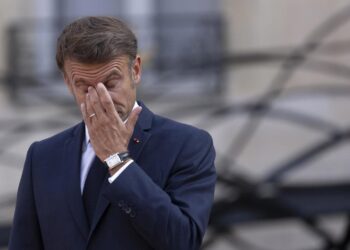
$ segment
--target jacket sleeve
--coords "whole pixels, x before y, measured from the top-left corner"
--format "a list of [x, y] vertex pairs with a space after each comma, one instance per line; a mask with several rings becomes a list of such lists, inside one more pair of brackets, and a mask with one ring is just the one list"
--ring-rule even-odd
[[128, 215], [133, 226], [138, 232], [154, 249], [161, 250], [167, 249], [168, 250], [186, 250], [199, 249], [206, 229], [213, 200], [216, 177], [215, 169], [214, 165], [215, 153], [212, 140], [209, 134], [200, 132], [187, 138], [169, 176], [164, 190], [157, 185], [152, 180], [141, 168], [138, 164], [132, 163], [120, 176], [117, 180], [112, 183], [108, 192], [109, 200], [117, 204]]
[[16, 207], [15, 211], [13, 224], [10, 237], [9, 250], [20, 250], [24, 249], [29, 250], [39, 250], [44, 249], [42, 243], [41, 234], [38, 221], [35, 204], [33, 191], [32, 176], [32, 155], [33, 149], [35, 144], [32, 144], [28, 151], [23, 171], [18, 190], [17, 197]]

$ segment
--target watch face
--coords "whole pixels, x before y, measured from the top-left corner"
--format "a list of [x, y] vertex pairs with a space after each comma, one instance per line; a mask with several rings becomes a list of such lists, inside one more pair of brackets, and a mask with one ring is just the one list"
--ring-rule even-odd
[[117, 155], [119, 154], [115, 154], [111, 156], [106, 160], [106, 162], [109, 168], [111, 168], [115, 166], [121, 162], [121, 160], [119, 156]]

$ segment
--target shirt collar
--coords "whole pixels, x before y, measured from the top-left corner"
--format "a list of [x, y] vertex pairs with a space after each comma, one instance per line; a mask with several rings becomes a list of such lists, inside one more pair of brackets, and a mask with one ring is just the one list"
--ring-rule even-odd
[[[88, 144], [90, 140], [90, 136], [89, 135], [87, 126], [85, 124], [85, 145], [89, 145]], [[135, 101], [134, 105], [132, 110], [133, 110], [138, 107], [139, 107], [138, 103]], [[128, 118], [124, 121], [124, 124], [127, 122]]]

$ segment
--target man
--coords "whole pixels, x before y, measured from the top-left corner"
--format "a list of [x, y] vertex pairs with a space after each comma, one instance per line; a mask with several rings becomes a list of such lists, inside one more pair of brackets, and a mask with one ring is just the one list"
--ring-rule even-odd
[[29, 149], [19, 187], [9, 250], [47, 249], [52, 250], [107, 249], [134, 250], [152, 249], [165, 250], [199, 249], [206, 228], [212, 203], [216, 176], [214, 166], [215, 154], [211, 137], [204, 131], [155, 115], [141, 102], [136, 102], [136, 88], [141, 79], [141, 59], [137, 52], [137, 42], [134, 35], [125, 24], [115, 18], [103, 17], [86, 17], [69, 24], [64, 30], [58, 39], [56, 58], [58, 66], [62, 72], [65, 82], [81, 110], [84, 122], [43, 141], [33, 143]]

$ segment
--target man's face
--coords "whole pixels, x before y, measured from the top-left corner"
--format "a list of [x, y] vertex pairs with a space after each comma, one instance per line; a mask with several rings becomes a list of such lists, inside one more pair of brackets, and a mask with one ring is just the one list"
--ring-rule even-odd
[[123, 121], [127, 118], [133, 107], [136, 99], [136, 86], [139, 84], [141, 75], [141, 61], [138, 55], [130, 67], [130, 60], [128, 56], [120, 56], [106, 63], [96, 64], [86, 64], [71, 60], [66, 60], [64, 66], [64, 78], [67, 85], [72, 94], [73, 94], [78, 105], [80, 108], [81, 103], [85, 103], [87, 92], [88, 94], [88, 86], [96, 87], [99, 82], [102, 82], [108, 91], [114, 104], [116, 110]]

